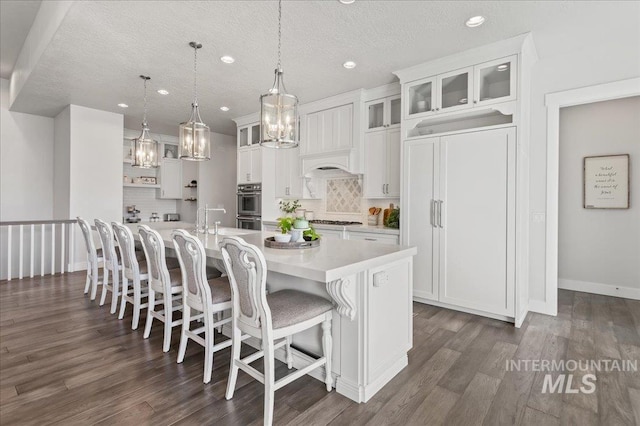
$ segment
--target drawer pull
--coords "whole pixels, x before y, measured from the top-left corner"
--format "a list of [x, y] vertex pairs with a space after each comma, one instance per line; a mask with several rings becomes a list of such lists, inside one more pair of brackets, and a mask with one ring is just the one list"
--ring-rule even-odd
[[373, 238], [364, 238], [364, 240], [371, 241], [377, 241], [377, 239]]

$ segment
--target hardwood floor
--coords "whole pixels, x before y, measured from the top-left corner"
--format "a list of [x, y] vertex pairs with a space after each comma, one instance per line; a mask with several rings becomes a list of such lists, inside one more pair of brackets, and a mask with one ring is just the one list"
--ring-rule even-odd
[[[590, 372], [597, 375], [595, 393], [541, 393], [545, 372], [506, 371], [506, 360], [640, 359], [640, 301], [629, 300], [560, 290], [558, 317], [530, 314], [520, 330], [502, 322], [414, 303], [414, 347], [409, 354], [409, 365], [366, 404], [357, 404], [334, 392], [327, 393], [322, 382], [306, 376], [276, 392], [274, 423], [298, 425], [558, 425], [640, 425], [640, 372], [595, 371], [575, 372], [574, 384]], [[162, 353], [162, 325], [156, 321], [149, 340], [142, 339], [144, 322], [136, 332], [131, 330], [131, 308], [122, 322], [82, 294], [85, 274], [81, 272], [67, 275], [0, 282], [0, 421], [1, 425], [85, 424], [167, 424], [262, 425], [263, 386], [240, 371], [234, 399], [224, 400], [230, 350], [216, 352], [212, 382], [203, 385], [203, 348], [190, 343], [184, 364], [176, 364], [178, 330], [174, 330], [171, 352]], [[286, 373], [286, 365], [278, 363], [278, 375]]]

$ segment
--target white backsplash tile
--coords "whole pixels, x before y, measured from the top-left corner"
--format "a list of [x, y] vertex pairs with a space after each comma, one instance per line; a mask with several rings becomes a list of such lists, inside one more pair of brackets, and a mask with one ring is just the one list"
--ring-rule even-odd
[[156, 198], [158, 189], [146, 188], [124, 187], [123, 192], [123, 220], [130, 216], [126, 211], [127, 206], [134, 205], [141, 212], [139, 216], [143, 222], [147, 222], [153, 212], [158, 213], [162, 221], [164, 213], [177, 213], [177, 204], [176, 200], [161, 199]]

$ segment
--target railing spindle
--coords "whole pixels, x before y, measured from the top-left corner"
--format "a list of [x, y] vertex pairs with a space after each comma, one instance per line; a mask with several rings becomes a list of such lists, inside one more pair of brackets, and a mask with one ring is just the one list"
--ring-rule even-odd
[[69, 272], [74, 272], [75, 270], [75, 227], [72, 223], [70, 226], [70, 238], [69, 263], [68, 268]]
[[45, 253], [45, 224], [42, 224], [41, 227], [41, 276], [44, 276]]
[[21, 279], [23, 278], [23, 241], [24, 227], [23, 225], [19, 225], [19, 251], [18, 256], [19, 260], [18, 271], [18, 278]]
[[63, 222], [61, 225], [61, 273], [64, 274], [65, 270], [65, 266], [64, 268], [66, 254], [65, 249], [65, 240], [66, 236], [65, 229], [65, 225]]
[[7, 260], [7, 280], [10, 281], [12, 277], [11, 268], [12, 264], [12, 260], [11, 256], [12, 252], [12, 226], [8, 226], [8, 239]]
[[51, 226], [51, 272], [50, 270], [51, 275], [55, 275], [55, 223], [52, 223]]
[[30, 226], [30, 278], [33, 278], [34, 274], [34, 241], [35, 225], [33, 224], [31, 225]]

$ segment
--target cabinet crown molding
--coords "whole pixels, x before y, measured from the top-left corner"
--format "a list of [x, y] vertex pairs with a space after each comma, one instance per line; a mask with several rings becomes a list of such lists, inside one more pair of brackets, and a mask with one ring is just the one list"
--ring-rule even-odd
[[447, 56], [393, 72], [399, 79], [402, 84], [430, 76], [439, 74], [466, 67], [499, 58], [519, 54], [528, 46], [533, 46], [533, 38], [531, 33], [525, 33], [514, 37]]

